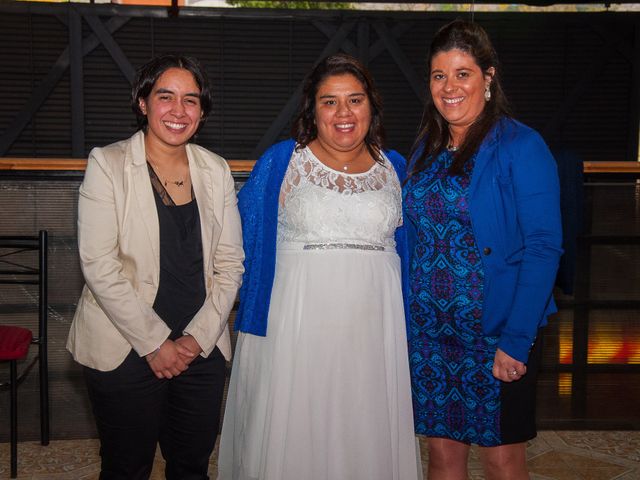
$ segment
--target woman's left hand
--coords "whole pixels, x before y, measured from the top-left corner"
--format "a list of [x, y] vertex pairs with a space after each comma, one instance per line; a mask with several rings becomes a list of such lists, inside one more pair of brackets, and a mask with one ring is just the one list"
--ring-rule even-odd
[[191, 357], [179, 354], [180, 358], [188, 365], [203, 351], [200, 346], [193, 336], [189, 335], [183, 335], [174, 341], [188, 350], [193, 354]]
[[518, 380], [526, 374], [527, 368], [525, 364], [515, 359], [499, 349], [497, 349], [494, 360], [492, 372], [494, 377], [504, 382], [512, 382]]

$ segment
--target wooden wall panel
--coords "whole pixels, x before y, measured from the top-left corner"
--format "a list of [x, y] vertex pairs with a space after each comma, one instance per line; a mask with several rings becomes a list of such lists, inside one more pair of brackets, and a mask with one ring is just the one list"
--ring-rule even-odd
[[[355, 53], [367, 50], [374, 55], [368, 62], [383, 96], [389, 145], [406, 155], [413, 142], [422, 110], [422, 101], [405, 75], [396, 55], [386, 49], [372, 51], [380, 38], [375, 26], [382, 20], [387, 30], [402, 29], [394, 39], [422, 93], [426, 88], [426, 57], [428, 45], [436, 29], [455, 15], [446, 13], [297, 12], [200, 9], [183, 9], [179, 18], [166, 18], [166, 9], [118, 6], [30, 5], [0, 4], [0, 27], [5, 34], [0, 56], [0, 90], [11, 93], [0, 108], [0, 144], [20, 113], [33, 101], [31, 96], [64, 52], [68, 41], [66, 20], [72, 7], [83, 16], [84, 44], [94, 35], [85, 15], [97, 15], [103, 24], [115, 17], [126, 17], [128, 21], [111, 35], [129, 64], [136, 69], [152, 55], [165, 52], [180, 52], [197, 56], [205, 65], [212, 81], [214, 100], [212, 115], [196, 141], [228, 158], [254, 158], [265, 142], [263, 138], [330, 40], [331, 32], [347, 22], [355, 23], [343, 46]], [[542, 132], [553, 147], [573, 149], [586, 161], [630, 161], [637, 150], [638, 108], [633, 99], [639, 98], [640, 82], [634, 76], [640, 15], [635, 13], [613, 14], [573, 13], [569, 14], [479, 13], [474, 18], [489, 31], [502, 62], [501, 77], [517, 118]], [[129, 107], [129, 82], [104, 45], [100, 44], [83, 57], [84, 135], [84, 156], [91, 148], [124, 138], [135, 130], [135, 121]], [[71, 153], [71, 91], [67, 68], [23, 131], [0, 156], [70, 157]], [[283, 122], [266, 144], [287, 136], [291, 122]], [[359, 44], [358, 25], [366, 25], [363, 35], [369, 38], [369, 45]]]

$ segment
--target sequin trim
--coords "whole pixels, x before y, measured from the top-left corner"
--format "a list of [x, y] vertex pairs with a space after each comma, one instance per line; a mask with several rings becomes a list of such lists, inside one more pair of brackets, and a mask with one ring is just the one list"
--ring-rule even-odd
[[340, 243], [320, 243], [318, 244], [308, 244], [304, 245], [303, 250], [318, 250], [341, 249], [355, 249], [373, 251], [384, 251], [386, 247], [382, 246], [362, 244]]

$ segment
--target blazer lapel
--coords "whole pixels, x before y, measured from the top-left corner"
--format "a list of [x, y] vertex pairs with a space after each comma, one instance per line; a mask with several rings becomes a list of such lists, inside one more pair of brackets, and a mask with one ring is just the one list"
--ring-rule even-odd
[[471, 180], [471, 184], [469, 188], [469, 198], [473, 198], [476, 190], [486, 168], [495, 154], [495, 148], [498, 141], [499, 130], [503, 120], [499, 120], [493, 128], [488, 134], [486, 138], [482, 143], [479, 149], [476, 157]]
[[148, 170], [144, 145], [144, 135], [140, 130], [132, 139], [129, 152], [130, 158], [127, 159], [127, 166], [130, 170], [131, 174], [131, 185], [137, 205], [137, 209], [132, 210], [132, 214], [139, 216], [142, 222], [145, 226], [149, 237], [149, 245], [155, 260], [154, 265], [154, 276], [157, 283], [159, 279], [159, 221], [155, 201]]
[[187, 149], [191, 179], [198, 207], [200, 219], [203, 250], [203, 257], [205, 274], [209, 272], [212, 265], [212, 254], [219, 238], [221, 232], [219, 215], [221, 215], [220, 206], [216, 193], [223, 191], [219, 179], [215, 177], [212, 170], [203, 156], [189, 145]]

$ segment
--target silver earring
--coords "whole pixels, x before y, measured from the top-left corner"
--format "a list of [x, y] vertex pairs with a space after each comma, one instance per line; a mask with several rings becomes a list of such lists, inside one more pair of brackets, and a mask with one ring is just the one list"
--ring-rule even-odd
[[484, 97], [485, 101], [488, 102], [490, 101], [491, 97], [490, 84], [487, 84], [485, 88]]

